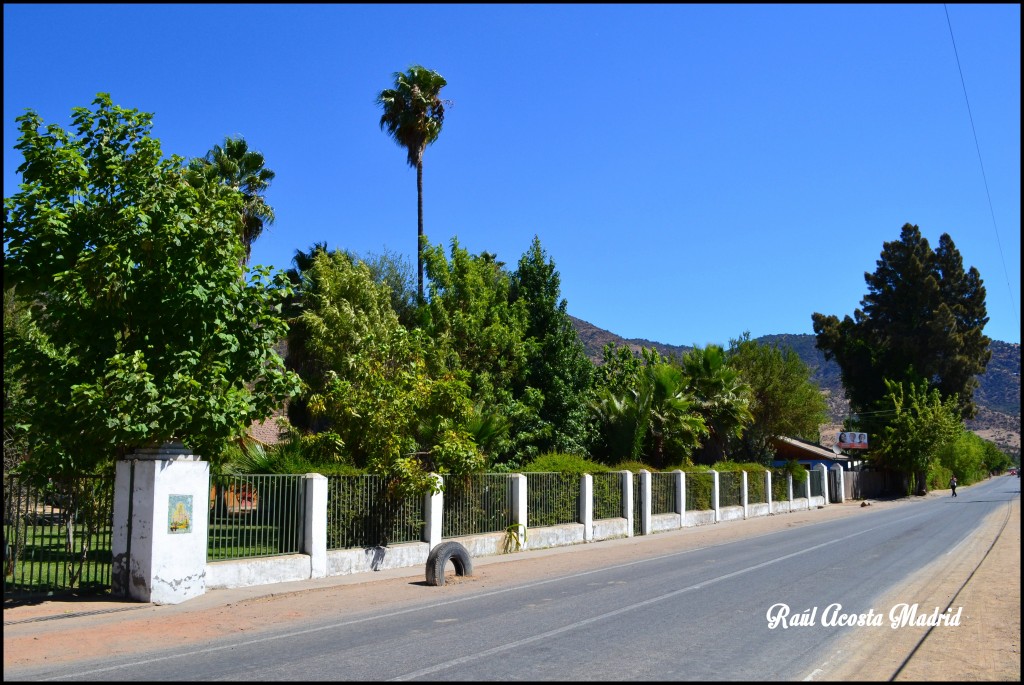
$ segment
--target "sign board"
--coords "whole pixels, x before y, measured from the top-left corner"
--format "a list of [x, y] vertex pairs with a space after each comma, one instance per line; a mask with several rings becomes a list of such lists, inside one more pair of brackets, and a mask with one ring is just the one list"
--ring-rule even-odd
[[838, 446], [842, 449], [868, 449], [868, 437], [866, 433], [854, 432], [839, 432]]

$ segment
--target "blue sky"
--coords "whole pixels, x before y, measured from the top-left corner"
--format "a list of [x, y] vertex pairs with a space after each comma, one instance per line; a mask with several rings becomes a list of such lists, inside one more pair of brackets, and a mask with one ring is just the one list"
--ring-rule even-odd
[[513, 268], [536, 234], [558, 270], [569, 313], [622, 336], [680, 345], [726, 344], [741, 334], [813, 333], [811, 313], [851, 315], [866, 293], [864, 273], [873, 272], [884, 242], [898, 239], [903, 223], [917, 224], [934, 247], [949, 232], [968, 266], [978, 267], [986, 286], [991, 339], [1020, 343], [1020, 5], [32, 5], [4, 4], [4, 196], [14, 194], [18, 181], [15, 118], [31, 107], [47, 121], [69, 128], [72, 107], [89, 106], [98, 92], [109, 92], [115, 104], [155, 113], [153, 133], [167, 154], [198, 157], [227, 135], [242, 135], [277, 174], [266, 196], [278, 219], [253, 246], [252, 263], [287, 268], [295, 251], [320, 241], [364, 255], [389, 251], [416, 263], [416, 175], [398, 146], [379, 129], [375, 94], [392, 85], [392, 74], [420, 63], [448, 79], [442, 95], [452, 101], [440, 139], [426, 151], [424, 166], [425, 231], [431, 244], [448, 246], [453, 238], [473, 253], [491, 251]]

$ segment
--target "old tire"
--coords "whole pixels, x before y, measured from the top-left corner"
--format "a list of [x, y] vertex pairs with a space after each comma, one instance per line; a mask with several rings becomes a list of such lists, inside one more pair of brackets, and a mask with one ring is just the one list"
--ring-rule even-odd
[[449, 561], [452, 561], [457, 576], [472, 576], [472, 563], [468, 552], [462, 544], [449, 540], [438, 545], [429, 553], [426, 565], [426, 580], [428, 585], [441, 586], [445, 585], [445, 569]]

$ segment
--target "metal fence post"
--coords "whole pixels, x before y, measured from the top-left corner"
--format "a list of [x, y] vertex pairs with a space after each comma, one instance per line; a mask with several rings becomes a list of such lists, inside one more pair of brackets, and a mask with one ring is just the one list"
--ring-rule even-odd
[[680, 516], [679, 524], [680, 529], [685, 526], [685, 473], [679, 469], [673, 472], [675, 484], [675, 510]]

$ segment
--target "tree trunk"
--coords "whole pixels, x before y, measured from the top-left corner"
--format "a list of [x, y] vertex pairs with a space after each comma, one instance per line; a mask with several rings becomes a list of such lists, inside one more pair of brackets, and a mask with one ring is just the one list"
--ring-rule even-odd
[[422, 158], [422, 150], [416, 163], [417, 195], [418, 225], [417, 243], [418, 303], [423, 304], [423, 272], [422, 241], [424, 232], [423, 227], [423, 207]]
[[915, 486], [916, 495], [921, 496], [927, 495], [927, 470], [915, 472], [916, 488]]

